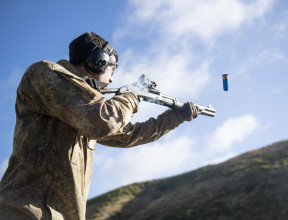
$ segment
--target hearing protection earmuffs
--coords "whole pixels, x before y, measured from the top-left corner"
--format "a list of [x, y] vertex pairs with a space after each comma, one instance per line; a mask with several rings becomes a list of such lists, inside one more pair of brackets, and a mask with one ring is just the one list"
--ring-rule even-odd
[[87, 71], [92, 74], [102, 75], [104, 73], [110, 62], [110, 56], [113, 54], [114, 50], [111, 44], [107, 41], [106, 42], [102, 48], [97, 47], [93, 49], [91, 53], [89, 54], [84, 63], [84, 65]]

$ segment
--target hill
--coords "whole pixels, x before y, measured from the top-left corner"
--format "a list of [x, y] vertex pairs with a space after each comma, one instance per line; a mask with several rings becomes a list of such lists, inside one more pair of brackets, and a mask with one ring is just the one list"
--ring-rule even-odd
[[195, 219], [199, 220], [204, 219], [234, 219], [265, 219], [269, 220], [282, 219], [288, 219], [288, 141], [282, 141], [263, 148], [246, 153], [217, 165], [210, 165], [188, 173], [164, 179], [133, 184], [122, 187], [96, 198], [92, 199], [87, 202], [87, 219], [132, 220], [139, 220], [144, 219], [148, 220], [159, 219], [163, 220], [186, 219]]

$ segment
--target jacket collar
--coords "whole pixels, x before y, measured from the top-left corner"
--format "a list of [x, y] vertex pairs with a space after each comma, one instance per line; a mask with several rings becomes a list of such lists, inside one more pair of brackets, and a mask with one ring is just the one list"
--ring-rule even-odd
[[89, 78], [87, 77], [79, 71], [68, 61], [64, 59], [60, 60], [56, 63], [58, 64], [70, 72], [74, 74], [82, 79], [83, 79], [94, 89], [98, 91], [99, 91], [103, 88], [109, 85], [108, 83], [100, 82], [93, 78]]

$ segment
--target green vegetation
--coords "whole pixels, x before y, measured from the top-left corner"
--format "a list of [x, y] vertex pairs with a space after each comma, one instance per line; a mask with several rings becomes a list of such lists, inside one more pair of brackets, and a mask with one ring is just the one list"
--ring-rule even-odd
[[180, 175], [164, 179], [134, 184], [119, 188], [106, 194], [88, 201], [87, 206], [87, 219], [107, 219], [112, 220], [116, 219], [135, 220], [147, 219], [151, 220], [155, 219], [159, 220], [182, 219], [209, 219], [254, 219], [287, 219], [288, 215], [288, 187], [287, 183], [288, 179], [288, 141], [282, 141], [255, 151], [249, 152], [217, 165], [210, 165], [194, 171]]

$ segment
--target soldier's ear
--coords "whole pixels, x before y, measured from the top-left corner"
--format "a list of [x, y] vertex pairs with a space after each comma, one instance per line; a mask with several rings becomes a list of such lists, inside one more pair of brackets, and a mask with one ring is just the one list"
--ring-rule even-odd
[[84, 65], [87, 71], [92, 74], [101, 75], [105, 73], [105, 71], [109, 64], [111, 54], [112, 55], [114, 51], [114, 50], [111, 44], [107, 41], [106, 42], [102, 48], [97, 47], [93, 49], [93, 51], [89, 54], [84, 63]]

